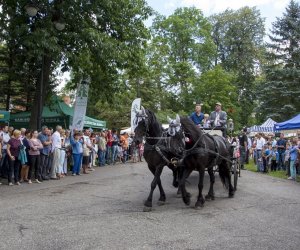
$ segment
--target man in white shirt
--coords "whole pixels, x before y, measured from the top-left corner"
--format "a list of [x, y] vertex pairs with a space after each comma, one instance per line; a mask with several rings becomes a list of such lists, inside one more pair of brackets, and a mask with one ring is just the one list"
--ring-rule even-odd
[[62, 147], [61, 134], [60, 135], [62, 128], [61, 126], [56, 126], [56, 130], [52, 135], [52, 146], [51, 151], [53, 154], [53, 159], [51, 168], [50, 173], [50, 178], [53, 179], [57, 179], [56, 173], [57, 174], [59, 169], [61, 148]]
[[266, 142], [264, 138], [263, 138], [261, 134], [258, 134], [258, 137], [256, 141], [256, 151], [257, 157], [256, 155], [257, 163], [257, 172], [259, 172], [261, 168], [262, 170], [261, 165], [263, 164], [262, 157], [262, 150]]
[[8, 126], [4, 126], [2, 131], [0, 134], [0, 141], [2, 144], [2, 156], [0, 159], [0, 176], [5, 177], [6, 177], [7, 173], [8, 166], [7, 151], [7, 144], [10, 139], [10, 136], [8, 130]]

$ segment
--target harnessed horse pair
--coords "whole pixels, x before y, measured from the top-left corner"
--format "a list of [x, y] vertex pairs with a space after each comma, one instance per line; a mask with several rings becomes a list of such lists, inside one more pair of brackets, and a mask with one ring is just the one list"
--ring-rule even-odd
[[[234, 191], [231, 182], [231, 176], [229, 163], [231, 156], [231, 148], [222, 137], [213, 137], [205, 134], [197, 127], [193, 123], [189, 118], [181, 117], [177, 116], [175, 120], [169, 119], [169, 126], [168, 131], [164, 131], [161, 125], [157, 120], [153, 112], [143, 108], [136, 112], [136, 116], [135, 140], [145, 137], [146, 141], [144, 151], [144, 156], [150, 170], [153, 174], [154, 178], [151, 184], [151, 191], [145, 203], [144, 211], [150, 211], [152, 207], [152, 200], [154, 188], [158, 185], [160, 192], [159, 204], [165, 203], [166, 196], [161, 183], [160, 176], [165, 165], [173, 170], [173, 185], [176, 184], [176, 179], [180, 174], [179, 185], [179, 190], [181, 190], [184, 203], [190, 205], [190, 195], [186, 190], [185, 186], [186, 180], [193, 170], [199, 171], [199, 181], [198, 185], [199, 193], [197, 201], [195, 205], [196, 208], [203, 206], [205, 201], [202, 194], [204, 175], [206, 167], [210, 177], [210, 188], [208, 193], [205, 198], [213, 200], [214, 196], [213, 186], [215, 181], [213, 166], [218, 164], [220, 178], [223, 183], [229, 190], [229, 197], [233, 197]], [[186, 135], [189, 139], [189, 143], [185, 143]], [[177, 165], [180, 165], [181, 172], [179, 173]]]

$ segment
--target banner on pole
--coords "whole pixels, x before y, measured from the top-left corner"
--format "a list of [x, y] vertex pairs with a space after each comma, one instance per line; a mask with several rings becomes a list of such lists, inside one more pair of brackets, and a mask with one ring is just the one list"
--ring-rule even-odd
[[90, 79], [88, 78], [83, 80], [82, 80], [80, 84], [78, 85], [75, 102], [74, 112], [72, 124], [72, 129], [81, 130], [83, 130], [86, 111], [88, 96], [89, 87]]
[[132, 103], [131, 112], [131, 132], [135, 132], [134, 131], [136, 124], [135, 126], [134, 121], [136, 114], [137, 111], [140, 110], [141, 106], [141, 98], [139, 98], [135, 99]]

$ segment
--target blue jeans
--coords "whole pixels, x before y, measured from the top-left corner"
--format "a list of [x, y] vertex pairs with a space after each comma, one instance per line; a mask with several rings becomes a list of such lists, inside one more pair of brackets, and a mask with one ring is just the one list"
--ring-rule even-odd
[[290, 172], [291, 176], [295, 181], [296, 179], [296, 165], [294, 160], [291, 160], [290, 163]]
[[106, 151], [98, 150], [98, 156], [99, 166], [105, 166], [105, 159]]
[[263, 172], [264, 170], [262, 155], [262, 151], [261, 150], [257, 150], [256, 154], [257, 166], [257, 172]]
[[73, 165], [73, 169], [72, 173], [75, 174], [79, 174], [80, 172], [81, 165], [82, 161], [82, 154], [73, 154], [73, 159], [74, 163]]
[[113, 145], [112, 148], [112, 162], [115, 162], [117, 158], [118, 152], [118, 145]]
[[285, 167], [284, 161], [285, 155], [284, 151], [282, 154], [282, 152], [278, 152], [279, 156], [278, 166], [278, 170], [286, 170]]

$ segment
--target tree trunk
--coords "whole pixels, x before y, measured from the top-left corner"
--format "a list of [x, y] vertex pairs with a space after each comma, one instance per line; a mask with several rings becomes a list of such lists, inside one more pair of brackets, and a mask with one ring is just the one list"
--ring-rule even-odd
[[29, 125], [30, 129], [34, 130], [41, 129], [37, 126], [42, 123], [38, 121], [39, 113], [39, 112], [42, 113], [42, 110], [45, 102], [45, 98], [46, 94], [49, 89], [49, 81], [51, 70], [52, 58], [46, 55], [43, 55], [43, 60], [42, 64], [41, 73], [38, 78], [36, 84], [36, 89], [32, 106], [31, 111], [31, 115]]

